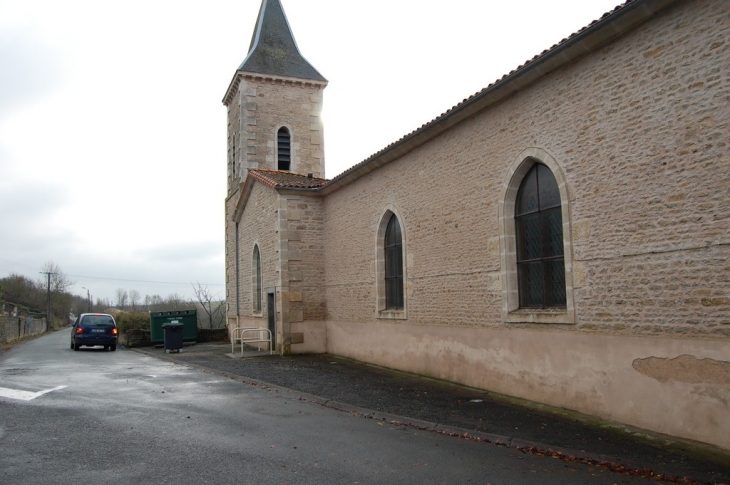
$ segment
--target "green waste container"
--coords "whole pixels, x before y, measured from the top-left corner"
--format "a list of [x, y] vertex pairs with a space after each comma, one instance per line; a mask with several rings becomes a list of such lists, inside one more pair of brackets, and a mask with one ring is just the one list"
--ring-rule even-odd
[[193, 343], [197, 341], [197, 310], [183, 310], [179, 311], [150, 312], [150, 326], [151, 324], [150, 334], [151, 342], [158, 347], [164, 345], [164, 332], [163, 325], [168, 324], [183, 324], [182, 335], [183, 341], [187, 343]]

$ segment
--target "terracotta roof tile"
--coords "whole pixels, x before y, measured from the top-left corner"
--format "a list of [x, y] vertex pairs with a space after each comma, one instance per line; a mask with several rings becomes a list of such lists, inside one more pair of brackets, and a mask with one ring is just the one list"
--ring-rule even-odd
[[256, 169], [249, 170], [249, 175], [264, 184], [272, 188], [292, 188], [311, 189], [321, 187], [327, 184], [328, 180], [294, 173], [283, 171]]

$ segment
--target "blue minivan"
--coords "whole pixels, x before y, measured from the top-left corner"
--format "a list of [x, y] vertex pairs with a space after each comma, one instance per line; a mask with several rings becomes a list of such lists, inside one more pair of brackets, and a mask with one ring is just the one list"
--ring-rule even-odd
[[105, 350], [115, 351], [117, 346], [118, 330], [116, 323], [111, 315], [105, 314], [86, 313], [80, 315], [77, 320], [72, 329], [71, 342], [71, 349], [77, 351], [82, 346], [103, 346]]

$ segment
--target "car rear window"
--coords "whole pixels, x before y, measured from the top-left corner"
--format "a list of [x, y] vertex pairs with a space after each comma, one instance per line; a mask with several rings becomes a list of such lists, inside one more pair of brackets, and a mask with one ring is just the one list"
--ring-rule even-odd
[[114, 326], [114, 321], [110, 316], [106, 315], [86, 315], [82, 320], [81, 324], [84, 325], [112, 326]]

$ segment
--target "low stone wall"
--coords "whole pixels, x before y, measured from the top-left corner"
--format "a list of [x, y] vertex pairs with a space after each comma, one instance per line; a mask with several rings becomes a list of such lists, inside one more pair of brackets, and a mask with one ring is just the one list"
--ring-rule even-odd
[[[128, 347], [144, 347], [152, 345], [149, 330], [131, 329], [119, 336], [118, 344]], [[220, 329], [204, 329], [198, 328], [196, 341], [199, 343], [228, 341], [228, 331], [226, 328]]]
[[13, 341], [23, 337], [38, 335], [44, 333], [48, 330], [47, 324], [45, 319], [36, 319], [29, 317], [17, 317], [2, 315], [0, 318], [0, 343], [4, 343]]
[[145, 347], [151, 345], [150, 332], [149, 330], [135, 329], [131, 329], [126, 332], [119, 335], [118, 343], [120, 346], [133, 347]]
[[204, 329], [198, 328], [198, 336], [197, 341], [201, 343], [206, 342], [216, 342], [229, 341], [229, 334], [227, 328], [217, 329]]

